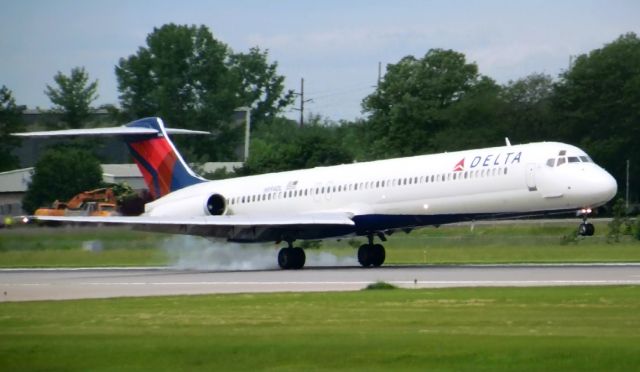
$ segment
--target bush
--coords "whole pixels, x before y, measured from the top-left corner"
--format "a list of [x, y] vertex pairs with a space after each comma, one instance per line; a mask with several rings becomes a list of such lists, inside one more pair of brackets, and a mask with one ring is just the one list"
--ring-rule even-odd
[[378, 282], [372, 283], [368, 285], [365, 289], [366, 290], [384, 290], [397, 289], [397, 287], [391, 284], [385, 282], [379, 281]]

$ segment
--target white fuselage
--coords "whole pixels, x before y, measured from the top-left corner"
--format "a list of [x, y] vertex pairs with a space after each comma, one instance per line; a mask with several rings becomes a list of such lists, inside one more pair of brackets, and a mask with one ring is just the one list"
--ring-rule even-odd
[[[187, 217], [208, 215], [206, 200], [214, 193], [224, 197], [226, 204], [223, 214], [248, 216], [334, 212], [348, 213], [358, 224], [358, 216], [383, 216], [388, 219], [378, 220], [374, 226], [359, 226], [358, 230], [377, 230], [443, 223], [501, 215], [524, 215], [542, 212], [596, 207], [609, 201], [617, 192], [617, 184], [611, 175], [590, 160], [583, 151], [571, 145], [550, 142], [499, 147], [325, 167], [206, 182], [176, 191], [146, 205], [146, 216]], [[423, 216], [418, 220], [392, 219], [399, 216]], [[392, 226], [382, 226], [389, 220]]]

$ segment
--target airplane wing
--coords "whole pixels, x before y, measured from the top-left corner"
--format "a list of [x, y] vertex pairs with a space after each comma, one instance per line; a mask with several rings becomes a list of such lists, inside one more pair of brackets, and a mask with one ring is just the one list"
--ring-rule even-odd
[[298, 239], [317, 239], [335, 231], [336, 236], [349, 234], [355, 230], [355, 224], [348, 213], [315, 213], [278, 216], [252, 216], [236, 215], [185, 217], [119, 216], [105, 217], [69, 216], [31, 216], [30, 220], [85, 224], [101, 224], [128, 225], [141, 230], [179, 234], [198, 235], [208, 237], [224, 238], [230, 241], [245, 242], [278, 241], [291, 237]]

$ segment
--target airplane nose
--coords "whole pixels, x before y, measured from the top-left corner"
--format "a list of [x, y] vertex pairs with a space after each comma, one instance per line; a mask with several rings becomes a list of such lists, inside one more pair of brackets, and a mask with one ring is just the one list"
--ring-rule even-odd
[[598, 194], [603, 202], [607, 202], [615, 197], [617, 193], [617, 183], [614, 177], [610, 175], [607, 171], [601, 169], [601, 173], [597, 179], [598, 179], [594, 186], [595, 189], [593, 191]]

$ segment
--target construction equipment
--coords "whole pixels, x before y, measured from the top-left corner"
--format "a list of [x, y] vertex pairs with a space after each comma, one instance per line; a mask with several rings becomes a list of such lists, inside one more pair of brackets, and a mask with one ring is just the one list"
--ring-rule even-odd
[[79, 193], [67, 202], [63, 202], [56, 200], [53, 204], [51, 208], [40, 208], [35, 211], [35, 216], [109, 216], [120, 215], [117, 211], [117, 200], [113, 191], [111, 188], [102, 188]]

